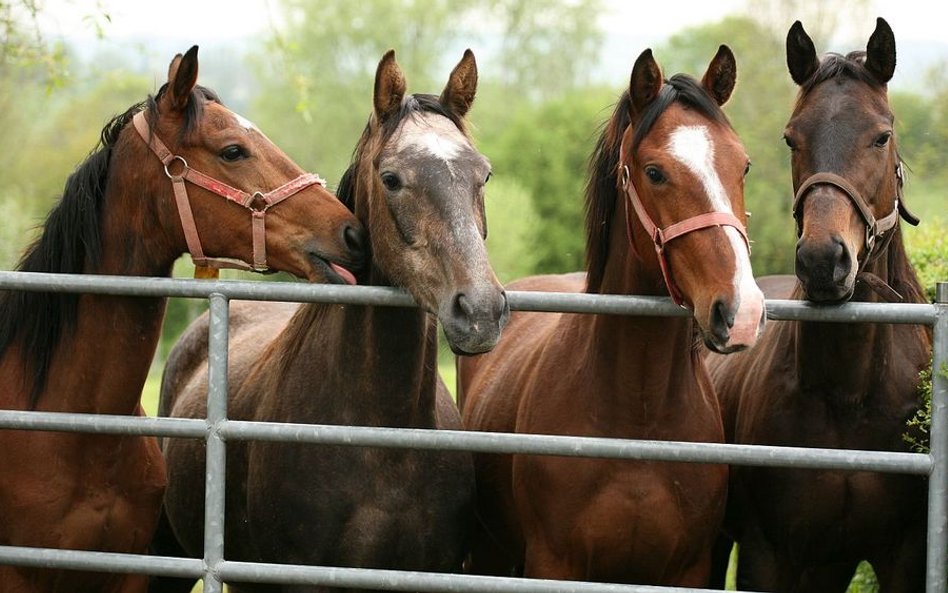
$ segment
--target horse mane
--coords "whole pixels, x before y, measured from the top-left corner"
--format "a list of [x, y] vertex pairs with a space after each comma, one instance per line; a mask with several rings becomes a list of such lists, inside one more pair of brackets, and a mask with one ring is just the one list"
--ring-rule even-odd
[[844, 55], [833, 52], [825, 54], [815, 72], [801, 86], [798, 94], [796, 107], [799, 107], [800, 102], [818, 85], [828, 80], [840, 77], [850, 78], [864, 83], [874, 88], [883, 87], [875, 76], [865, 68], [866, 52], [863, 50], [857, 50]]
[[893, 230], [893, 235], [888, 244], [886, 257], [887, 261], [888, 274], [887, 283], [898, 293], [903, 297], [903, 302], [910, 303], [927, 303], [928, 301], [925, 291], [908, 257], [900, 224]]
[[631, 120], [632, 100], [628, 90], [624, 91], [617, 102], [612, 117], [605, 124], [589, 161], [589, 176], [586, 188], [586, 223], [587, 239], [586, 250], [587, 292], [597, 293], [600, 289], [608, 256], [611, 226], [619, 194], [617, 181], [620, 147], [623, 135], [628, 126], [635, 124], [632, 146], [633, 152], [669, 106], [677, 101], [701, 113], [716, 122], [731, 127], [729, 120], [719, 106], [693, 77], [683, 74], [676, 74], [666, 81], [655, 100], [645, 109], [636, 122]]
[[[97, 145], [67, 179], [62, 195], [43, 223], [41, 234], [27, 249], [16, 267], [16, 271], [76, 274], [95, 268], [101, 261], [101, 222], [110, 170], [111, 158], [121, 132], [136, 114], [144, 109], [149, 109], [149, 124], [153, 128], [157, 120], [157, 101], [166, 90], [167, 84], [161, 87], [155, 97], [151, 96], [110, 120], [102, 129]], [[19, 291], [0, 291], [0, 357], [4, 356], [15, 341], [19, 341], [25, 369], [24, 377], [30, 392], [30, 407], [34, 409], [39, 396], [45, 387], [55, 348], [62, 336], [74, 329], [78, 315], [79, 294]], [[185, 112], [184, 123], [179, 134], [179, 141], [184, 141], [197, 124], [203, 112], [203, 100], [217, 100], [215, 92], [196, 85]]]

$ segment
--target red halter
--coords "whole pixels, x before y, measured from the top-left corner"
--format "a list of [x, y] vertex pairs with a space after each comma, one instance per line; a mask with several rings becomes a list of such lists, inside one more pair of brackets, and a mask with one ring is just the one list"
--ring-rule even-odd
[[697, 230], [718, 226], [731, 226], [739, 232], [750, 253], [750, 246], [744, 224], [731, 213], [718, 211], [703, 213], [672, 224], [664, 228], [659, 228], [650, 217], [643, 205], [633, 182], [624, 158], [624, 146], [620, 144], [620, 186], [624, 189], [632, 208], [626, 207], [626, 221], [630, 245], [634, 248], [630, 210], [634, 210], [635, 214], [654, 244], [664, 281], [671, 297], [676, 304], [684, 308], [688, 308], [680, 290], [674, 282], [669, 264], [665, 255], [665, 246], [672, 240]]
[[[171, 179], [177, 206], [188, 249], [196, 266], [212, 268], [230, 268], [258, 272], [268, 271], [266, 253], [265, 230], [265, 216], [268, 209], [311, 185], [317, 184], [325, 187], [325, 181], [316, 174], [306, 173], [267, 193], [256, 192], [252, 194], [239, 190], [189, 167], [185, 159], [181, 156], [172, 154], [157, 136], [149, 131], [144, 112], [140, 111], [133, 118], [134, 125], [139, 134], [164, 165], [165, 174]], [[249, 264], [241, 260], [206, 257], [203, 252], [188, 197], [185, 181], [190, 182], [229, 200], [251, 211], [252, 223], [253, 264]], [[176, 159], [182, 167], [181, 173], [172, 173], [169, 168]]]

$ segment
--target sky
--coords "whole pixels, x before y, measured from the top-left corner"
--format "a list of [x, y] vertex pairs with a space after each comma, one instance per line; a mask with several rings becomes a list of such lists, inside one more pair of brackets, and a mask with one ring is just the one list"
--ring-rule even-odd
[[[144, 39], [177, 42], [183, 47], [196, 43], [205, 46], [216, 43], [236, 42], [249, 37], [266, 35], [274, 21], [274, 0], [163, 0], [159, 3], [149, 0], [45, 0], [42, 29], [52, 38], [63, 37], [86, 44], [128, 42]], [[866, 10], [849, 14], [834, 47], [818, 48], [818, 51], [848, 51], [864, 44], [875, 25], [875, 16], [884, 16], [894, 30], [899, 50], [899, 67], [892, 85], [920, 84], [921, 74], [931, 65], [942, 61], [948, 64], [948, 37], [942, 32], [948, 10], [941, 1], [923, 0], [870, 0]], [[634, 47], [628, 56], [607, 52], [598, 68], [608, 76], [625, 72], [632, 55], [647, 47], [653, 46], [685, 28], [718, 20], [727, 14], [754, 9], [754, 0], [664, 0], [658, 5], [626, 0], [604, 0], [605, 11], [597, 17], [607, 34], [607, 47]], [[105, 40], [96, 40], [95, 21], [100, 25]], [[110, 21], [91, 18], [102, 13], [109, 14]]]

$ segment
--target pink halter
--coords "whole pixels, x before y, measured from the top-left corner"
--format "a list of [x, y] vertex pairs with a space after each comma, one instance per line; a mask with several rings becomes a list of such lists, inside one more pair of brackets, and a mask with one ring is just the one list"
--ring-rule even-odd
[[744, 224], [731, 213], [719, 211], [703, 213], [672, 224], [664, 228], [659, 228], [653, 221], [645, 209], [637, 192], [624, 158], [625, 154], [624, 146], [620, 144], [620, 186], [624, 189], [632, 208], [626, 208], [626, 221], [630, 245], [635, 249], [632, 237], [632, 222], [630, 211], [634, 211], [638, 219], [650, 237], [654, 245], [665, 284], [673, 301], [679, 306], [686, 307], [682, 293], [675, 283], [672, 276], [670, 266], [665, 255], [665, 247], [670, 241], [687, 234], [705, 228], [717, 226], [731, 226], [738, 231], [750, 251], [750, 246]]
[[[195, 266], [213, 268], [230, 268], [258, 272], [268, 271], [266, 252], [265, 229], [265, 216], [268, 209], [308, 187], [315, 184], [325, 187], [325, 181], [316, 174], [306, 173], [267, 193], [256, 192], [252, 194], [237, 189], [189, 167], [185, 159], [181, 156], [172, 154], [157, 136], [150, 132], [143, 110], [133, 117], [134, 125], [139, 134], [161, 161], [166, 174], [172, 182], [177, 208], [188, 248]], [[205, 257], [189, 202], [185, 180], [250, 210], [252, 218], [253, 263], [249, 264], [241, 260]], [[183, 169], [178, 173], [172, 173], [169, 168], [176, 159]]]

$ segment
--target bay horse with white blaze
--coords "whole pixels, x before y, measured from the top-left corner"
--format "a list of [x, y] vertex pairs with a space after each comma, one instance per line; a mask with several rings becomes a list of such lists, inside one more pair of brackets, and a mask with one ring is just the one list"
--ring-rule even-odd
[[[926, 302], [905, 251], [898, 215], [914, 225], [918, 222], [905, 208], [902, 191], [903, 175], [887, 93], [896, 62], [894, 34], [881, 17], [864, 51], [817, 57], [813, 43], [798, 21], [787, 35], [787, 61], [791, 76], [801, 88], [784, 136], [790, 148], [797, 228], [796, 276], [761, 279], [770, 298], [805, 298], [813, 303], [878, 302], [900, 295], [905, 302]], [[931, 332], [924, 326], [777, 321], [755, 349], [729, 358], [709, 356], [709, 367], [723, 406], [728, 442], [868, 450], [907, 451], [902, 437], [918, 406], [919, 372], [930, 364]], [[860, 560], [869, 560], [875, 570], [882, 593], [918, 592], [924, 590], [927, 492], [924, 477], [834, 470], [733, 467], [726, 528], [739, 542], [738, 584], [741, 590], [820, 593], [844, 593]]]
[[[460, 428], [460, 415], [437, 372], [437, 321], [442, 323], [449, 343], [456, 352], [477, 353], [493, 348], [508, 317], [507, 299], [489, 264], [485, 248], [484, 187], [491, 173], [488, 161], [472, 146], [464, 120], [476, 94], [477, 68], [469, 49], [452, 72], [441, 96], [406, 93], [405, 80], [391, 50], [379, 62], [375, 80], [374, 109], [337, 193], [369, 230], [373, 262], [362, 281], [374, 285], [395, 285], [409, 290], [421, 309], [323, 304], [234, 303], [231, 308], [228, 417], [245, 420], [419, 428]], [[239, 441], [228, 443], [225, 553], [227, 559], [429, 571], [458, 571], [468, 548], [474, 489], [471, 459], [467, 453]], [[164, 503], [167, 520], [153, 546], [156, 552], [202, 556], [204, 442], [170, 438], [165, 444], [170, 483]], [[201, 419], [206, 415], [208, 318], [204, 316], [189, 328], [171, 353], [162, 384], [161, 414]], [[286, 587], [228, 583], [234, 591], [327, 591], [316, 587]], [[190, 591], [190, 581], [157, 580], [152, 591]]]
[[[753, 345], [764, 322], [763, 297], [751, 276], [742, 191], [749, 161], [741, 142], [720, 108], [730, 97], [737, 77], [734, 55], [722, 45], [700, 82], [680, 73], [665, 81], [649, 49], [635, 61], [628, 90], [623, 93], [592, 154], [587, 194], [587, 275], [565, 275], [528, 278], [510, 285], [511, 289], [668, 296], [693, 311], [693, 317], [669, 318], [515, 312], [499, 346], [491, 353], [458, 361], [465, 427], [472, 430], [645, 439], [723, 442], [722, 420], [698, 346], [698, 333], [710, 348], [729, 353]], [[470, 565], [475, 572], [497, 574], [521, 572], [530, 577], [691, 586], [706, 584], [711, 557], [707, 550], [723, 519], [727, 481], [727, 466], [506, 455], [475, 454], [478, 531]]]
[[[172, 61], [167, 82], [156, 94], [112, 120], [102, 131], [100, 147], [70, 176], [61, 199], [46, 220], [40, 237], [29, 248], [18, 267], [19, 271], [148, 276], [170, 276], [174, 260], [190, 249], [198, 264], [287, 271], [310, 280], [338, 280], [342, 266], [360, 265], [364, 257], [362, 225], [310, 174], [305, 173], [245, 119], [225, 108], [212, 90], [197, 85], [197, 46]], [[0, 545], [137, 553], [145, 552], [156, 522], [166, 481], [164, 460], [153, 437], [4, 430], [0, 432]], [[159, 337], [166, 299], [12, 291], [0, 293], [0, 405], [3, 409], [131, 415], [142, 415], [140, 396]], [[6, 566], [0, 566], [0, 593], [138, 592], [147, 588], [147, 577]], [[221, 262], [218, 256], [252, 263]]]

